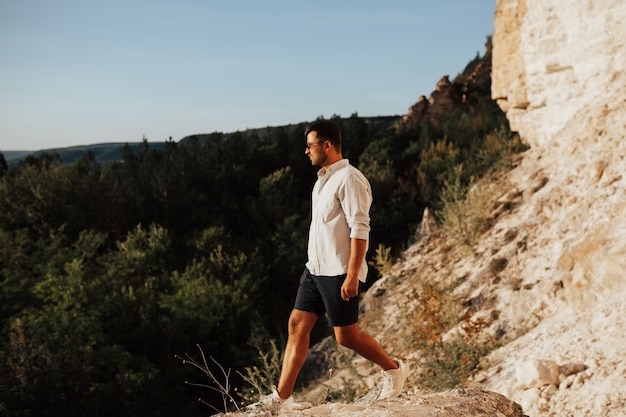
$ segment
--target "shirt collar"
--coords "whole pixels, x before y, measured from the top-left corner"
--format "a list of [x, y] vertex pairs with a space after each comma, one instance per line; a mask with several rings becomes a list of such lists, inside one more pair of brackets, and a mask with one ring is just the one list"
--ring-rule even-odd
[[323, 168], [321, 168], [318, 172], [318, 177], [322, 177], [328, 173], [329, 175], [342, 168], [348, 165], [349, 163], [348, 159], [344, 158], [334, 163], [327, 167]]

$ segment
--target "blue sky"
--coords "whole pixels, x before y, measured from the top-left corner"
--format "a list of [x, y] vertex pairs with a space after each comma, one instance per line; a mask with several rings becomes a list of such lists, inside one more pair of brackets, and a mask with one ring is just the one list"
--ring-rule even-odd
[[476, 54], [483, 54], [485, 41], [492, 34], [495, 0], [331, 1], [169, 0], [0, 0], [0, 150], [36, 150], [110, 142], [139, 142], [144, 136], [151, 142], [180, 139], [194, 133], [225, 132], [311, 121], [320, 116], [369, 116], [405, 114], [420, 95], [430, 95], [437, 81], [447, 73], [452, 80]]

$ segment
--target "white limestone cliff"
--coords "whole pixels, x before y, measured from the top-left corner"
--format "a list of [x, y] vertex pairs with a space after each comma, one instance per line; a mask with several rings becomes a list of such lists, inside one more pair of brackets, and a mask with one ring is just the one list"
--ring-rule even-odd
[[573, 0], [565, 2], [554, 0], [498, 0], [494, 19], [492, 95], [506, 112], [513, 130], [520, 131], [531, 145], [542, 145], [554, 139], [557, 132], [574, 119], [577, 113], [585, 107], [605, 104], [610, 97], [617, 97], [616, 84], [623, 84], [623, 77], [626, 70], [626, 27], [623, 20], [626, 8], [626, 3], [621, 0]]
[[[406, 252], [404, 259], [394, 266], [388, 277], [376, 282], [363, 301], [381, 310], [376, 316], [385, 317], [385, 325], [375, 337], [393, 347], [404, 342], [395, 336], [410, 323], [413, 288], [428, 274], [450, 275], [463, 282], [454, 290], [457, 299], [471, 305], [473, 318], [485, 320], [485, 332], [502, 337], [509, 342], [489, 355], [486, 369], [473, 377], [469, 387], [500, 393], [519, 404], [528, 416], [577, 416], [622, 417], [626, 415], [626, 230], [626, 1], [611, 0], [497, 0], [493, 40], [492, 96], [506, 113], [512, 127], [530, 147], [516, 167], [490, 185], [495, 190], [493, 227], [479, 239], [474, 258], [421, 242]], [[419, 364], [419, 355], [412, 351], [398, 352], [412, 364]], [[492, 265], [504, 265], [494, 272]]]
[[[518, 210], [498, 222], [494, 230], [514, 230], [525, 237], [524, 252], [509, 248], [509, 265], [513, 258], [518, 270], [509, 274], [517, 276], [524, 291], [496, 290], [500, 319], [531, 328], [527, 334], [491, 355], [492, 368], [476, 378], [478, 386], [497, 391], [520, 403], [529, 416], [623, 416], [626, 409], [626, 330], [623, 317], [626, 313], [626, 47], [626, 2], [619, 0], [497, 0], [493, 39], [492, 95], [506, 113], [511, 125], [531, 147], [520, 165], [509, 175], [510, 196], [520, 191], [522, 198]], [[547, 363], [553, 367], [566, 362], [585, 366], [578, 375], [555, 374], [541, 368]], [[550, 376], [534, 387], [526, 381], [539, 380], [542, 373]]]

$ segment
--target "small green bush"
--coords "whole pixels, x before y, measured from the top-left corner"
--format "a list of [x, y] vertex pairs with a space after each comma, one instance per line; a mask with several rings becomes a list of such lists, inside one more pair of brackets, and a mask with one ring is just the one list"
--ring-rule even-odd
[[250, 367], [246, 367], [244, 373], [240, 373], [244, 380], [250, 384], [252, 388], [244, 389], [239, 393], [242, 399], [245, 403], [250, 403], [258, 400], [259, 396], [271, 392], [278, 379], [279, 381], [284, 351], [278, 348], [276, 341], [272, 339], [270, 342], [269, 350], [265, 351], [261, 348], [257, 347], [259, 358], [259, 365], [254, 365]]
[[380, 276], [384, 276], [389, 273], [393, 265], [393, 259], [391, 255], [391, 247], [388, 247], [382, 244], [379, 244], [376, 250], [374, 259], [369, 263], [379, 272]]
[[413, 336], [421, 355], [421, 365], [417, 373], [416, 385], [423, 389], [438, 391], [465, 386], [468, 378], [479, 369], [481, 359], [497, 346], [494, 339], [480, 334], [485, 324], [482, 320], [473, 318], [468, 312], [462, 315], [460, 305], [452, 294], [455, 284], [446, 279], [438, 281], [432, 276], [425, 278], [416, 292], [417, 306], [411, 319]]
[[442, 209], [438, 214], [441, 220], [441, 227], [449, 242], [467, 248], [473, 248], [482, 233], [488, 229], [489, 224], [487, 220], [490, 210], [490, 191], [481, 184], [474, 184], [468, 189], [461, 184], [461, 176], [462, 166], [458, 165], [454, 180], [445, 182], [442, 194]]

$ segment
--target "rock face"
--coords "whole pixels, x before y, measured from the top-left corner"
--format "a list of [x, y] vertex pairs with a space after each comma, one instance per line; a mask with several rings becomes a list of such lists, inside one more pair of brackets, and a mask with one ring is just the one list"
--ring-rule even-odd
[[414, 127], [419, 125], [422, 120], [429, 120], [438, 119], [457, 103], [462, 101], [462, 93], [455, 88], [454, 84], [450, 82], [449, 77], [446, 75], [439, 80], [429, 99], [424, 96], [420, 96], [417, 102], [409, 108], [407, 115], [403, 116], [403, 121], [406, 126]]
[[493, 40], [492, 95], [507, 114], [513, 130], [520, 131], [531, 146], [543, 145], [552, 140], [556, 134], [582, 110], [591, 106], [599, 106], [607, 102], [608, 98], [615, 97], [615, 83], [623, 83], [626, 66], [626, 26], [623, 19], [626, 13], [626, 4], [621, 0], [573, 0], [565, 2], [557, 0], [497, 0], [496, 5]]
[[526, 326], [530, 332], [490, 355], [491, 368], [475, 379], [476, 386], [497, 391], [520, 403], [529, 415], [589, 416], [623, 416], [626, 405], [625, 379], [626, 361], [618, 346], [626, 346], [626, 322], [626, 212], [626, 2], [619, 0], [575, 0], [564, 2], [553, 0], [497, 0], [493, 40], [492, 96], [506, 113], [511, 125], [531, 147], [520, 165], [506, 178], [510, 191], [500, 198], [504, 201], [517, 201], [517, 209], [500, 219], [482, 242], [486, 252], [497, 245], [498, 234], [515, 236], [510, 245], [500, 246], [500, 255], [508, 259], [508, 267], [500, 273], [501, 282], [517, 282], [513, 289], [491, 287], [482, 290], [496, 296], [495, 308], [499, 313], [499, 321], [520, 328]]
[[506, 113], [512, 127], [529, 146], [516, 168], [494, 180], [492, 228], [483, 235], [474, 249], [475, 259], [445, 251], [428, 242], [413, 246], [387, 276], [375, 283], [364, 299], [364, 304], [383, 309], [375, 313], [386, 320], [374, 336], [416, 369], [420, 356], [398, 347], [403, 342], [396, 335], [409, 325], [415, 298], [410, 296], [424, 276], [450, 276], [461, 281], [453, 294], [485, 327], [482, 331], [507, 343], [487, 356], [488, 368], [471, 378], [470, 387], [499, 393], [520, 404], [529, 416], [570, 416], [624, 417], [626, 408], [626, 259], [626, 67], [626, 3], [622, 0], [497, 0], [492, 49], [492, 96]]
[[[484, 91], [489, 91], [491, 80], [492, 60], [481, 60], [466, 77], [462, 83], [455, 83], [451, 82], [448, 75], [444, 75], [437, 83], [429, 98], [422, 96], [409, 108], [407, 114], [403, 116], [403, 124], [405, 128], [416, 128], [423, 122], [441, 120], [450, 110], [454, 106], [465, 102], [469, 94], [477, 90]], [[491, 54], [491, 42], [487, 41], [486, 46], [486, 54]]]
[[330, 403], [296, 411], [282, 410], [278, 412], [264, 411], [249, 414], [243, 413], [238, 415], [265, 417], [275, 416], [292, 417], [301, 416], [316, 417], [327, 416], [350, 417], [445, 417], [493, 417], [497, 416], [508, 417], [525, 417], [521, 406], [496, 393], [476, 390], [454, 390], [446, 392], [422, 395], [406, 394], [398, 398], [388, 400], [378, 403], [361, 403], [357, 402], [352, 404]]
[[619, 0], [574, 0], [566, 3], [553, 0], [499, 0], [496, 7], [493, 42], [492, 95], [506, 113], [511, 125], [534, 149], [525, 163], [535, 165], [525, 170], [527, 175], [512, 179], [523, 189], [525, 183], [542, 181], [542, 190], [531, 198], [527, 190], [527, 220], [535, 219], [549, 228], [557, 261], [554, 265], [570, 304], [583, 308], [600, 300], [626, 285], [626, 197], [624, 193], [626, 169], [624, 137], [626, 129], [624, 118], [626, 81], [626, 3]]

